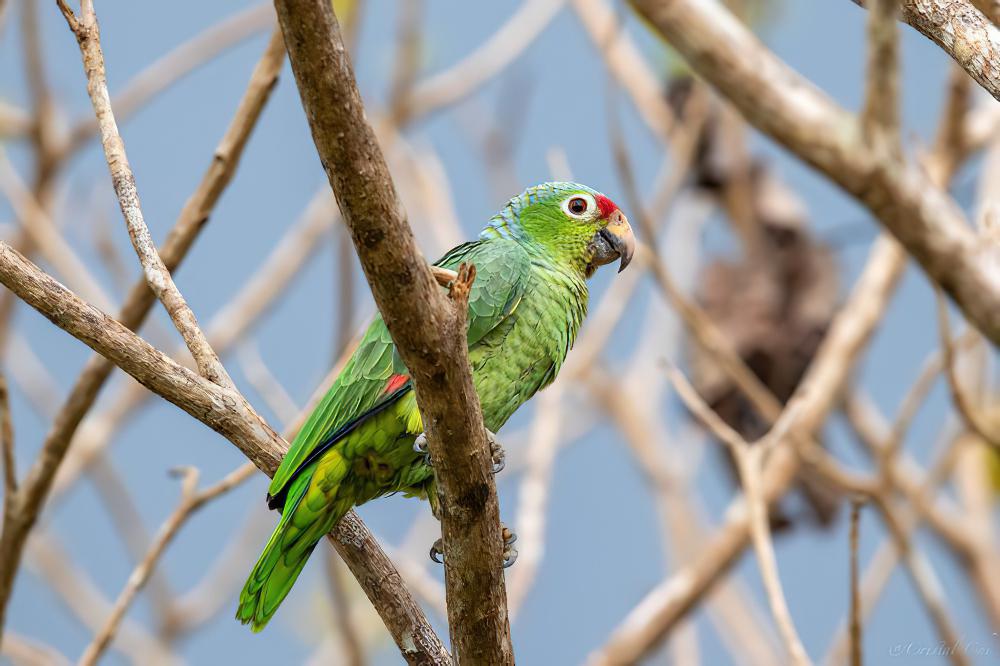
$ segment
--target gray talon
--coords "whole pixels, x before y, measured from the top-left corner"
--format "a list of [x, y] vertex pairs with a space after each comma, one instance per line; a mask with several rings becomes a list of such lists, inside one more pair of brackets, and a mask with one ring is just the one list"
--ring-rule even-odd
[[503, 540], [504, 548], [502, 555], [503, 557], [503, 568], [508, 568], [516, 562], [518, 555], [518, 551], [512, 546], [517, 540], [517, 535], [511, 530], [504, 525], [501, 525], [501, 535]]
[[493, 466], [492, 467], [492, 474], [495, 475], [502, 471], [505, 467], [505, 451], [497, 439], [495, 434], [487, 430], [486, 433], [490, 448]]
[[431, 459], [425, 433], [420, 433], [414, 441], [413, 446], [414, 451], [421, 454], [424, 464], [431, 467]]
[[429, 552], [430, 559], [436, 563], [440, 564], [444, 564], [444, 554], [442, 540], [438, 538], [432, 545]]

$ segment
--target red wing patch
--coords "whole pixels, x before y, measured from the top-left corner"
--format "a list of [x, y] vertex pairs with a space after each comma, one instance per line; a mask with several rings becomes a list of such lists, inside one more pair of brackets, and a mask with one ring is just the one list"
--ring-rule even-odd
[[390, 394], [402, 387], [405, 383], [409, 381], [409, 376], [402, 374], [394, 374], [389, 379], [383, 392], [383, 394]]
[[611, 200], [604, 195], [598, 194], [595, 198], [601, 213], [602, 218], [606, 218], [612, 214], [616, 210], [618, 210], [618, 206]]

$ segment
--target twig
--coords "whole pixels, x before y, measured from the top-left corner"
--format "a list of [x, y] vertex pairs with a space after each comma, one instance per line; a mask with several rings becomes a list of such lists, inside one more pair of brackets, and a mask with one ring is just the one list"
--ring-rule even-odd
[[325, 575], [333, 608], [334, 621], [344, 649], [343, 662], [346, 666], [364, 666], [366, 662], [364, 648], [355, 625], [351, 617], [351, 607], [344, 590], [345, 584], [341, 569], [341, 563], [332, 550], [328, 550], [324, 553], [326, 568]]
[[[938, 534], [970, 567], [975, 577], [980, 577], [980, 591], [989, 610], [996, 602], [996, 591], [990, 588], [996, 573], [991, 570], [989, 549], [980, 545], [975, 534], [962, 525], [957, 513], [940, 508], [928, 498], [928, 494], [945, 479], [952, 455], [949, 445], [931, 472], [925, 475], [900, 462], [900, 453], [887, 456], [882, 453], [890, 444], [875, 444], [877, 440], [885, 441], [894, 436], [890, 433], [884, 436], [871, 431], [877, 426], [867, 422], [872, 419], [881, 420], [872, 407], [865, 415], [855, 407], [846, 411], [858, 437], [874, 452], [879, 466], [879, 482], [871, 492], [867, 492], [881, 513], [895, 549], [906, 566], [915, 590], [926, 608], [942, 642], [949, 646], [959, 641], [959, 634], [948, 614], [941, 587], [928, 560], [913, 544], [910, 535], [920, 519], [926, 521]], [[903, 508], [894, 508], [891, 493], [901, 489], [908, 500]], [[969, 657], [960, 651], [954, 651], [948, 655], [955, 665], [967, 664]]]
[[[86, 571], [75, 565], [55, 536], [44, 531], [38, 531], [33, 534], [28, 546], [27, 566], [56, 593], [68, 609], [88, 630], [96, 632], [100, 627], [100, 616], [111, 611], [112, 605]], [[166, 645], [138, 623], [125, 618], [120, 627], [115, 649], [127, 657], [129, 661], [175, 666], [177, 662]]]
[[446, 70], [417, 83], [414, 87], [406, 106], [410, 117], [422, 117], [434, 111], [454, 104], [471, 94], [507, 66], [534, 42], [565, 4], [566, 0], [524, 0], [521, 6], [494, 34], [460, 62]]
[[[274, 13], [270, 3], [265, 2], [233, 14], [176, 47], [146, 67], [124, 84], [120, 92], [112, 96], [111, 104], [119, 121], [125, 120], [162, 92], [195, 69], [274, 24]], [[59, 148], [59, 158], [63, 159], [77, 152], [92, 137], [100, 130], [95, 118], [91, 117], [79, 121], [71, 128], [65, 141]]]
[[612, 8], [602, 0], [572, 0], [573, 7], [591, 40], [598, 49], [608, 69], [620, 86], [627, 92], [647, 127], [664, 143], [670, 145], [676, 120], [663, 94], [661, 83], [615, 16]]
[[[42, 446], [41, 453], [25, 477], [18, 506], [17, 519], [4, 522], [0, 540], [0, 631], [3, 617], [26, 538], [42, 508], [74, 434], [82, 419], [94, 403], [100, 390], [115, 366], [112, 362], [100, 356], [93, 356], [87, 363], [55, 418]], [[163, 247], [161, 255], [169, 270], [175, 269], [192, 245], [218, 199], [235, 172], [247, 140], [272, 90], [284, 58], [284, 51], [280, 33], [276, 31], [254, 71], [237, 111], [194, 195], [187, 203]], [[131, 290], [117, 320], [134, 330], [142, 323], [155, 301], [155, 297], [147, 286], [145, 279], [141, 279]]]
[[858, 563], [859, 529], [859, 522], [861, 502], [855, 499], [851, 504], [850, 523], [850, 621], [849, 626], [851, 662], [851, 666], [862, 666], [862, 650], [861, 637], [862, 626]]
[[48, 214], [17, 174], [4, 151], [0, 148], [0, 189], [14, 208], [21, 227], [40, 250], [45, 260], [53, 266], [56, 272], [80, 294], [103, 309], [111, 309], [112, 301], [84, 263], [66, 241]]
[[[210, 343], [218, 352], [224, 354], [259, 320], [285, 291], [289, 283], [307, 264], [309, 258], [320, 246], [319, 239], [336, 220], [330, 195], [323, 187], [310, 201], [300, 220], [291, 228], [243, 286], [213, 317], [206, 328]], [[61, 496], [95, 456], [110, 444], [112, 434], [119, 429], [126, 420], [137, 414], [141, 405], [150, 399], [150, 393], [134, 383], [127, 383], [107, 409], [83, 422], [78, 438], [60, 471], [52, 491], [54, 496]], [[184, 348], [182, 344], [175, 352], [175, 356], [183, 356]], [[142, 284], [144, 292], [152, 298], [150, 293]]]
[[[644, 393], [648, 390], [649, 382], [638, 383], [617, 379], [606, 372], [590, 371], [588, 381], [594, 396], [618, 425], [638, 466], [646, 476], [655, 495], [665, 539], [679, 565], [701, 559], [707, 540], [707, 533], [700, 527], [707, 522], [702, 511], [697, 510], [696, 501], [685, 492], [692, 490], [684, 477], [695, 472], [679, 472], [676, 465], [664, 455], [663, 443], [671, 439], [663, 426], [642, 409], [636, 395], [630, 395], [629, 386], [643, 386]], [[731, 580], [721, 581], [705, 601], [713, 623], [722, 623], [717, 632], [725, 642], [735, 660], [740, 663], [778, 664], [782, 662], [783, 647], [779, 646], [770, 623], [765, 622], [747, 593]], [[656, 368], [652, 374], [658, 379], [663, 376]]]
[[237, 351], [241, 367], [248, 381], [267, 406], [271, 409], [281, 422], [288, 423], [299, 413], [299, 409], [285, 388], [275, 376], [265, 362], [257, 345], [253, 342], [248, 341], [241, 344]]
[[[796, 664], [806, 664], [811, 663], [800, 640], [785, 599], [781, 584], [769, 528], [768, 507], [761, 484], [761, 465], [766, 449], [766, 441], [760, 441], [749, 444], [723, 421], [702, 399], [679, 370], [670, 367], [667, 373], [677, 393], [692, 412], [717, 438], [728, 446], [736, 461], [740, 479], [743, 485], [749, 513], [750, 528], [758, 563], [772, 613], [784, 641], [789, 658]], [[773, 431], [764, 437], [776, 441], [790, 425], [783, 426], [781, 431], [776, 423]], [[796, 403], [790, 402], [785, 412], [797, 416]]]
[[[896, 243], [883, 237], [875, 245], [850, 297], [834, 320], [826, 337], [796, 393], [803, 394], [792, 432], [807, 433], [815, 430], [825, 417], [882, 316], [902, 271], [904, 255]], [[738, 501], [726, 512], [727, 520], [705, 547], [700, 558], [679, 570], [669, 579], [652, 590], [623, 620], [603, 647], [591, 654], [588, 663], [595, 666], [632, 663], [651, 650], [732, 565], [749, 541], [748, 515], [744, 504]], [[796, 455], [785, 447], [776, 447], [770, 457], [762, 482], [764, 498], [769, 504], [790, 486], [798, 468]]]
[[985, 420], [966, 394], [958, 379], [956, 368], [956, 354], [950, 327], [947, 305], [939, 289], [936, 294], [938, 324], [941, 341], [941, 347], [944, 371], [952, 400], [963, 420], [968, 428], [996, 451], [1000, 453], [1000, 433], [993, 432], [993, 427]]
[[377, 304], [395, 344], [414, 382], [416, 397], [435, 468], [446, 557], [445, 571], [451, 640], [456, 661], [463, 663], [513, 664], [501, 555], [499, 509], [480, 407], [468, 363], [465, 330], [465, 295], [475, 271], [468, 267], [453, 284], [449, 301], [434, 281], [415, 244], [379, 146], [367, 121], [338, 25], [329, 3], [322, 0], [276, 0], [279, 22], [284, 32], [289, 56], [316, 147], [352, 237]]
[[865, 140], [878, 149], [888, 151], [890, 157], [898, 158], [901, 152], [899, 128], [899, 94], [898, 31], [896, 21], [899, 0], [868, 0], [868, 53], [865, 101], [860, 121]]
[[227, 607], [244, 582], [245, 572], [233, 566], [233, 561], [251, 561], [262, 540], [266, 539], [273, 526], [269, 524], [266, 514], [256, 507], [251, 510], [243, 525], [237, 529], [236, 534], [226, 545], [211, 564], [207, 565], [199, 581], [177, 599], [172, 609], [166, 632], [167, 636], [183, 636], [203, 626]]
[[81, 15], [77, 19], [66, 18], [78, 42], [88, 83], [88, 91], [97, 119], [112, 182], [134, 248], [142, 265], [147, 284], [164, 306], [195, 360], [201, 375], [225, 388], [234, 388], [233, 383], [198, 324], [195, 316], [180, 292], [157, 250], [144, 220], [134, 176], [126, 155], [124, 143], [119, 133], [108, 91], [98, 23], [92, 0], [81, 0]]
[[559, 404], [562, 397], [562, 382], [557, 382], [538, 397], [527, 457], [527, 469], [522, 480], [519, 495], [518, 510], [515, 523], [519, 539], [519, 550], [518, 565], [510, 579], [508, 601], [511, 618], [515, 618], [533, 584], [545, 552], [546, 526], [549, 493], [552, 483], [552, 475], [559, 444], [561, 415]]
[[[134, 565], [142, 562], [151, 544], [152, 540], [128, 487], [115, 467], [114, 462], [106, 456], [98, 456], [90, 471], [90, 479], [114, 526], [118, 532]], [[159, 636], [168, 643], [172, 637], [172, 611], [175, 596], [163, 569], [153, 569], [148, 580], [148, 597], [154, 614]]]
[[335, 277], [336, 281], [337, 301], [338, 306], [333, 356], [337, 358], [347, 349], [353, 333], [355, 309], [354, 295], [355, 275], [353, 263], [354, 258], [353, 245], [346, 229], [341, 225], [336, 228], [334, 236], [337, 245]]
[[257, 473], [256, 467], [250, 463], [245, 463], [214, 485], [197, 493], [199, 473], [195, 468], [185, 468], [177, 471], [182, 479], [181, 501], [176, 509], [163, 525], [143, 559], [129, 576], [127, 584], [120, 594], [106, 622], [85, 650], [79, 661], [81, 665], [91, 666], [98, 661], [113, 639], [124, 616], [133, 600], [145, 584], [165, 550], [192, 513], [196, 511], [209, 501], [230, 490]]
[[14, 666], [70, 666], [71, 662], [62, 654], [52, 647], [8, 631], [5, 633], [3, 642], [0, 648], [0, 654], [8, 658]]
[[13, 429], [10, 411], [8, 387], [5, 373], [0, 372], [0, 448], [2, 448], [2, 456], [4, 491], [3, 496], [3, 513], [5, 522], [11, 518], [11, 514], [15, 509], [15, 500], [18, 490], [15, 450]]
[[397, 47], [388, 100], [390, 122], [399, 128], [406, 124], [410, 115], [409, 102], [413, 85], [421, 64], [421, 25], [425, 9], [423, 0], [410, 0], [400, 6], [396, 41]]

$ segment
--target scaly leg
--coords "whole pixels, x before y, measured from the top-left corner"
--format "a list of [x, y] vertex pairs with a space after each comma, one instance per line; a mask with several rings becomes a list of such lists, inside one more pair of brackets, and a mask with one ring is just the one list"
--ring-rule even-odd
[[[503, 540], [504, 549], [502, 554], [503, 560], [503, 567], [508, 568], [514, 564], [518, 556], [518, 552], [513, 546], [517, 539], [517, 535], [511, 530], [501, 523], [501, 533]], [[442, 539], [437, 539], [432, 546], [429, 553], [431, 560], [439, 564], [444, 564], [444, 551]]]
[[[491, 471], [495, 475], [504, 469], [505, 465], [505, 452], [496, 435], [487, 429], [486, 434], [490, 449], [493, 466]], [[414, 441], [413, 447], [416, 452], [422, 455], [424, 464], [432, 466], [425, 433], [420, 433]]]

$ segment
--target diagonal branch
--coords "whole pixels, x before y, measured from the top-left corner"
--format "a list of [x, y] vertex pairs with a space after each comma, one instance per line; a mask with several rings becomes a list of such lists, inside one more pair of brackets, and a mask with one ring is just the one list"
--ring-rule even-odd
[[87, 88], [98, 122], [101, 138], [113, 185], [134, 248], [141, 262], [147, 284], [164, 306], [195, 360], [201, 375], [224, 387], [233, 388], [233, 382], [199, 326], [195, 316], [174, 282], [170, 273], [156, 249], [144, 219], [135, 180], [115, 118], [111, 105], [97, 19], [92, 0], [81, 0], [80, 17], [67, 16], [67, 21], [78, 42], [88, 83]]
[[[87, 363], [56, 416], [43, 442], [41, 452], [27, 474], [18, 497], [13, 519], [4, 522], [0, 540], [0, 631], [3, 624], [2, 619], [26, 539], [44, 505], [77, 428], [96, 400], [100, 390], [114, 368], [114, 363], [96, 354]], [[184, 257], [207, 220], [221, 194], [233, 177], [248, 139], [274, 87], [284, 59], [284, 49], [280, 31], [276, 31], [255, 69], [234, 117], [196, 191], [188, 201], [159, 253], [168, 269], [174, 270]], [[156, 301], [145, 280], [141, 278], [131, 289], [117, 318], [126, 327], [134, 330], [142, 323]]]
[[157, 563], [173, 539], [190, 516], [208, 502], [234, 488], [251, 477], [257, 470], [251, 463], [245, 463], [209, 488], [196, 492], [199, 473], [193, 466], [175, 471], [182, 477], [181, 499], [177, 507], [164, 523], [145, 556], [128, 578], [125, 587], [119, 595], [109, 616], [80, 659], [79, 664], [89, 666], [96, 664], [111, 643], [129, 607], [141, 589], [149, 579]]
[[995, 344], [1000, 345], [1000, 271], [995, 270], [1000, 258], [1000, 249], [981, 242], [954, 201], [933, 184], [918, 165], [882, 154], [864, 143], [857, 118], [834, 103], [831, 99], [781, 61], [720, 4], [680, 0], [632, 0], [639, 13], [681, 53], [697, 73], [714, 85], [751, 123], [834, 181], [865, 205], [919, 263], [929, 278], [941, 285], [967, 316], [968, 320]]
[[[139, 382], [231, 441], [260, 469], [271, 477], [287, 449], [287, 443], [262, 420], [236, 391], [214, 384], [173, 361], [113, 318], [84, 302], [5, 243], [0, 242], [0, 282], [55, 324], [110, 360]], [[449, 658], [443, 646], [410, 593], [401, 583], [400, 575], [367, 528], [354, 512], [350, 512], [331, 533], [338, 551], [356, 577], [410, 663], [447, 664]]]
[[[760, 441], [750, 444], [724, 422], [707, 404], [678, 369], [670, 368], [668, 375], [678, 395], [695, 416], [720, 440], [725, 443], [735, 458], [748, 509], [751, 536], [757, 556], [759, 568], [773, 616], [784, 641], [788, 655], [795, 664], [802, 665], [811, 663], [798, 635], [787, 604], [781, 583], [769, 527], [768, 507], [761, 484], [761, 464], [766, 453], [766, 442]], [[764, 437], [772, 442], [777, 440], [770, 433]], [[786, 413], [795, 415], [793, 408], [787, 408]]]
[[[896, 243], [884, 237], [876, 242], [864, 270], [847, 302], [835, 318], [819, 351], [796, 392], [795, 423], [784, 423], [781, 429], [800, 436], [813, 432], [824, 420], [881, 318], [902, 272], [904, 254]], [[669, 579], [652, 590], [626, 617], [603, 646], [589, 656], [588, 665], [603, 666], [633, 663], [649, 652], [678, 622], [736, 561], [751, 538], [748, 512], [744, 502], [737, 501], [727, 510], [725, 523], [706, 545], [702, 557], [681, 569]], [[773, 449], [762, 479], [762, 491], [766, 502], [771, 503], [791, 485], [798, 468], [797, 455], [786, 446]]]
[[369, 126], [337, 20], [327, 0], [275, 0], [275, 4], [302, 101], [316, 147], [353, 240], [373, 295], [402, 359], [413, 378], [418, 403], [434, 464], [440, 499], [450, 631], [455, 659], [460, 663], [513, 664], [502, 563], [498, 504], [478, 398], [474, 388], [467, 356], [464, 308], [460, 299], [453, 304], [438, 287], [416, 245], [374, 133]]
[[[996, 99], [1000, 100], [1000, 68], [995, 67], [1000, 52], [1000, 29], [985, 12], [977, 11], [973, 4], [1000, 6], [995, 0], [971, 0], [972, 4], [963, 0], [900, 0], [899, 18], [939, 46], [985, 90]], [[851, 0], [863, 8], [870, 8], [874, 0]]]

